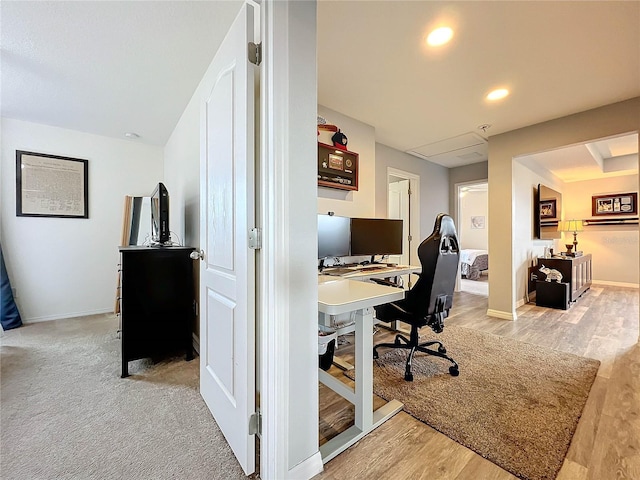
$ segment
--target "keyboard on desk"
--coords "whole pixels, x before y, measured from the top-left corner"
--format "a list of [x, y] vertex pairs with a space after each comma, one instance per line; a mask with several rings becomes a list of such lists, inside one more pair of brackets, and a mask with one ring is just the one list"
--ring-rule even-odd
[[340, 276], [350, 274], [357, 273], [358, 270], [353, 269], [349, 268], [332, 268], [330, 269], [325, 270], [321, 273], [328, 275], [336, 276]]
[[361, 268], [360, 267], [359, 271], [364, 271], [364, 272], [368, 271], [385, 270], [389, 269], [389, 267], [385, 266], [365, 266]]

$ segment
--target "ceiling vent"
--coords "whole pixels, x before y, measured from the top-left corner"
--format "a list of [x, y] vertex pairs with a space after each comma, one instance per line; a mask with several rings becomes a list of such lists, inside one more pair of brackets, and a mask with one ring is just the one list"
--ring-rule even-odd
[[488, 156], [488, 141], [474, 132], [470, 132], [465, 134], [440, 141], [424, 145], [407, 151], [408, 153], [449, 168], [476, 163], [487, 160]]

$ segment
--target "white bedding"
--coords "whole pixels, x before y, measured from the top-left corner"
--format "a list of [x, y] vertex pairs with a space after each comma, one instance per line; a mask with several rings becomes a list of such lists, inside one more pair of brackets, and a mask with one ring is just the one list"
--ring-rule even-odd
[[460, 259], [461, 274], [471, 280], [477, 280], [480, 278], [481, 272], [488, 269], [488, 253], [486, 250], [474, 249], [466, 249], [461, 250]]
[[478, 249], [461, 249], [460, 261], [467, 264], [472, 265], [476, 259], [480, 255], [487, 255], [489, 251]]

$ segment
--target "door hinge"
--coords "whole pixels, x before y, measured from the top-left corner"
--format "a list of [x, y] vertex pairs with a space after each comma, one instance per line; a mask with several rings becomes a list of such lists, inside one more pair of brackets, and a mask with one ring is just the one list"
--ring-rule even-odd
[[412, 191], [409, 187], [408, 191], [408, 195], [411, 196], [412, 195]]
[[249, 419], [249, 435], [256, 435], [254, 434], [260, 435], [261, 433], [261, 415], [259, 411], [252, 414]]
[[262, 60], [262, 47], [261, 42], [257, 44], [253, 42], [249, 42], [248, 47], [248, 58], [250, 62], [258, 66], [259, 66]]
[[249, 248], [256, 250], [258, 250], [262, 248], [261, 230], [258, 228], [252, 228], [249, 232]]

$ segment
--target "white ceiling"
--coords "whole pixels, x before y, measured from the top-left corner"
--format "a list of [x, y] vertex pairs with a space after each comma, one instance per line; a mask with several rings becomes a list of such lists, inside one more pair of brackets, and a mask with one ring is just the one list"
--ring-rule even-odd
[[[640, 2], [528, 2], [338, 1], [320, 0], [318, 7], [318, 103], [375, 127], [377, 141], [402, 151], [408, 151], [448, 167], [486, 160], [486, 137], [640, 95]], [[1, 115], [119, 138], [128, 130], [141, 134], [139, 141], [162, 146], [166, 142], [242, 2], [238, 1], [213, 1], [29, 2], [1, 1]], [[454, 41], [437, 51], [428, 49], [423, 41], [430, 30], [444, 22], [455, 27]], [[487, 92], [500, 85], [511, 89], [511, 96], [491, 105], [483, 99]], [[484, 124], [492, 125], [486, 132], [477, 128]]]
[[136, 132], [142, 142], [163, 146], [168, 139], [238, 11], [241, 1], [167, 1], [2, 1], [0, 5], [1, 23], [1, 116], [120, 138], [127, 132]]
[[630, 134], [567, 147], [560, 149], [528, 155], [517, 160], [539, 173], [549, 172], [564, 182], [571, 182], [633, 174], [638, 173], [638, 134]]

